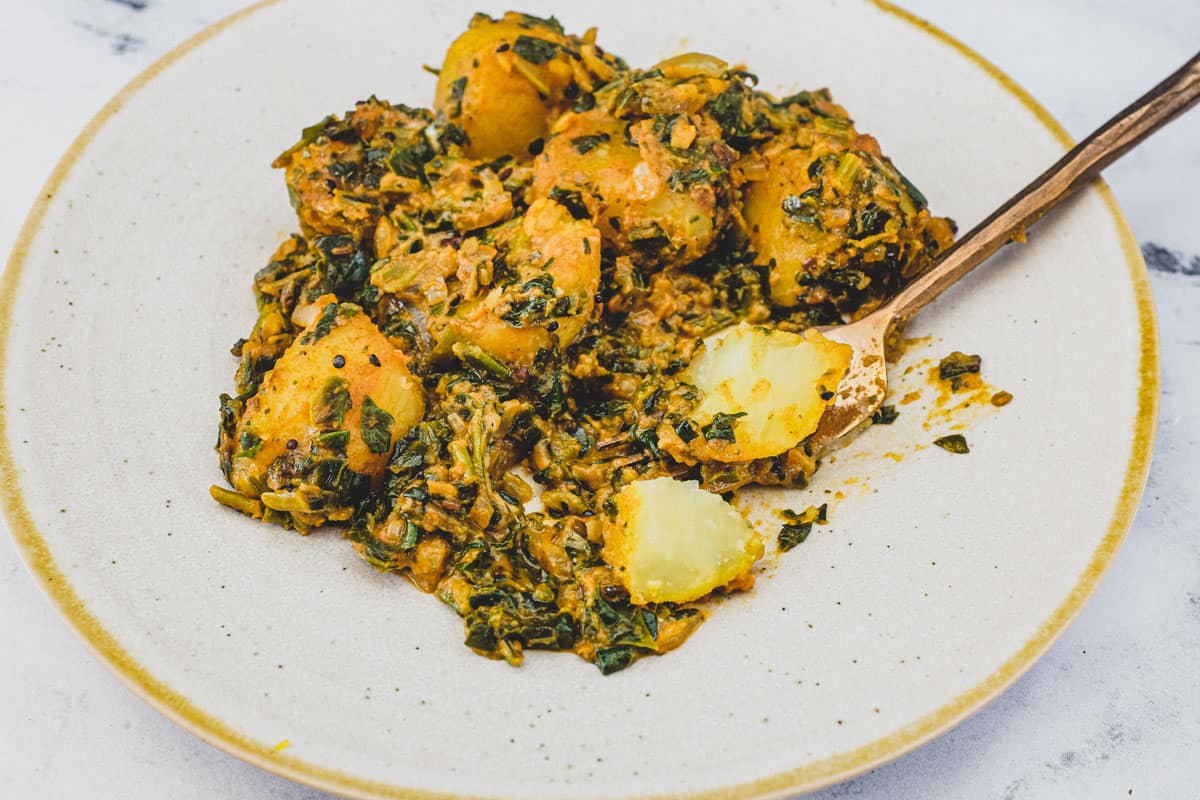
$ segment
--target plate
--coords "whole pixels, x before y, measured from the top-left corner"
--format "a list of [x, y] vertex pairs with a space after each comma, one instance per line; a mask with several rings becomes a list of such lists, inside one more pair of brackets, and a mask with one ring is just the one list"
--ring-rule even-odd
[[[1145, 269], [1112, 196], [1098, 183], [1037, 227], [1028, 246], [1009, 248], [919, 316], [910, 334], [933, 337], [913, 347], [897, 369], [957, 350], [983, 354], [985, 379], [1016, 396], [1011, 405], [970, 419], [965, 457], [927, 446], [945, 428], [918, 400], [826, 463], [807, 492], [767, 498], [782, 506], [834, 500], [831, 523], [765, 569], [754, 591], [725, 600], [681, 650], [608, 677], [570, 656], [533, 653], [520, 671], [469, 653], [454, 613], [401, 580], [372, 572], [333, 531], [302, 537], [248, 520], [210, 502], [206, 487], [220, 478], [215, 455], [216, 396], [231, 386], [234, 362], [227, 349], [254, 319], [249, 277], [295, 224], [281, 179], [267, 164], [304, 126], [369, 94], [417, 104], [429, 101], [433, 80], [420, 66], [435, 63], [476, 6], [437, 4], [406, 6], [290, 0], [257, 5], [207, 30], [156, 64], [109, 104], [68, 151], [33, 210], [6, 271], [0, 300], [3, 364], [2, 466], [8, 521], [29, 567], [67, 620], [126, 684], [179, 724], [224, 750], [294, 780], [353, 797], [776, 797], [845, 779], [925, 742], [989, 701], [1045, 651], [1093, 591], [1131, 521], [1148, 465], [1157, 396], [1156, 339]], [[695, 15], [684, 2], [530, 3], [527, 11], [557, 14], [571, 31], [599, 24], [602, 43], [639, 65], [691, 48], [747, 62], [773, 91], [826, 85], [942, 212], [968, 227], [1062, 153], [1067, 135], [1027, 94], [967, 48], [894, 6], [865, 2], [716, 7]], [[499, 14], [507, 3], [478, 2], [479, 9]]]

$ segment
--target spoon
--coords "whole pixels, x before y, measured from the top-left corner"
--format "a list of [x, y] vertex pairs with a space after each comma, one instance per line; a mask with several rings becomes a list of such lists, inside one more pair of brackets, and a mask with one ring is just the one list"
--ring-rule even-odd
[[1024, 231], [1060, 201], [1086, 185], [1104, 169], [1137, 144], [1200, 101], [1200, 54], [1099, 128], [959, 240], [895, 297], [864, 317], [849, 324], [819, 328], [820, 333], [828, 339], [850, 345], [853, 350], [849, 369], [811, 439], [814, 452], [821, 452], [869, 419], [881, 404], [887, 390], [886, 349], [890, 333], [1009, 241], [1024, 241]]

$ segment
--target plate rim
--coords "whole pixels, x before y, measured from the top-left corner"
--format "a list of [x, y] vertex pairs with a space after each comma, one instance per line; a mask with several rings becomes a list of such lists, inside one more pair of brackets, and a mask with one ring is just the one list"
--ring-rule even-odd
[[[58, 567], [22, 496], [9, 439], [5, 393], [10, 326], [16, 292], [28, 253], [58, 189], [95, 135], [131, 97], [171, 65], [209, 39], [281, 0], [258, 0], [190, 36], [139, 73], [102, 107], [72, 142], [50, 174], [19, 231], [0, 283], [0, 504], [20, 557], [51, 604], [91, 653], [129, 689], [178, 726], [223, 751], [268, 772], [326, 792], [366, 800], [404, 797], [425, 800], [465, 800], [473, 796], [414, 789], [362, 778], [285, 754], [282, 747], [259, 742], [206, 712], [146, 670], [89, 611]], [[893, 760], [942, 735], [987, 705], [1034, 665], [1082, 610], [1111, 564], [1139, 508], [1151, 460], [1156, 429], [1160, 380], [1157, 324], [1147, 268], [1129, 225], [1106, 182], [1098, 178], [1093, 186], [1111, 214], [1131, 279], [1139, 330], [1138, 400], [1129, 456], [1115, 508], [1106, 531], [1071, 591], [1028, 641], [980, 683], [912, 723], [853, 750], [752, 781], [680, 795], [689, 800], [763, 800], [816, 790], [848, 779]], [[1028, 91], [972, 48], [926, 20], [886, 0], [863, 0], [884, 14], [899, 19], [954, 50], [1013, 96], [1068, 150], [1075, 143], [1065, 129]]]

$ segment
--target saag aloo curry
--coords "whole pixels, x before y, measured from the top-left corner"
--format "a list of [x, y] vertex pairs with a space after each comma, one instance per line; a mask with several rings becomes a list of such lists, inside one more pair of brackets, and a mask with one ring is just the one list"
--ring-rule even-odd
[[703, 620], [706, 597], [751, 586], [764, 540], [726, 500], [746, 484], [804, 487], [818, 465], [807, 441], [848, 364], [846, 349], [805, 330], [857, 318], [881, 304], [952, 242], [954, 225], [928, 211], [926, 200], [824, 89], [777, 98], [756, 89], [756, 76], [710, 55], [685, 54], [639, 70], [597, 45], [595, 30], [569, 35], [557, 21], [511, 12], [496, 20], [479, 14], [445, 54], [430, 109], [370, 98], [313, 125], [273, 163], [282, 173], [300, 227], [253, 278], [259, 319], [232, 351], [239, 358], [234, 393], [221, 396], [218, 453], [229, 487], [212, 487], [214, 499], [246, 514], [300, 532], [338, 523], [357, 553], [375, 568], [403, 575], [462, 615], [469, 648], [519, 665], [527, 648], [573, 651], [608, 673], [679, 646]]

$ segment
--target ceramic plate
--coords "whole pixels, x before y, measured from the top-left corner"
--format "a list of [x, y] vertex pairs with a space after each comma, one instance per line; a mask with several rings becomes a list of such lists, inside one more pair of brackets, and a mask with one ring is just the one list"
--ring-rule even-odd
[[[289, 0], [254, 8], [206, 32], [160, 62], [111, 103], [68, 153], [34, 210], [3, 280], [3, 466], [9, 522], [31, 569], [77, 631], [132, 688], [189, 730], [231, 753], [294, 779], [354, 797], [769, 797], [830, 783], [894, 757], [953, 725], [1005, 687], [1048, 647], [1093, 590], [1131, 519], [1147, 466], [1157, 386], [1153, 321], [1143, 265], [1107, 189], [1090, 188], [919, 317], [910, 335], [933, 337], [912, 347], [896, 372], [956, 349], [983, 355], [986, 381], [1016, 396], [1009, 406], [962, 419], [972, 452], [964, 457], [928, 445], [952, 424], [937, 417], [928, 388], [890, 427], [875, 427], [822, 469], [807, 492], [767, 498], [781, 506], [834, 501], [830, 524], [765, 569], [754, 591], [724, 601], [681, 650], [608, 677], [575, 657], [533, 652], [521, 670], [471, 654], [455, 613], [397, 578], [374, 573], [334, 531], [303, 537], [257, 523], [212, 503], [206, 489], [220, 478], [214, 451], [218, 393], [232, 386], [231, 343], [252, 326], [251, 276], [295, 224], [281, 177], [267, 165], [305, 126], [370, 94], [418, 105], [430, 101], [434, 81], [420, 66], [435, 63], [475, 8], [499, 14], [509, 2], [390, 4]], [[769, 90], [827, 86], [941, 212], [969, 226], [1062, 153], [1066, 135], [1032, 100], [969, 50], [895, 9], [865, 2], [710, 6], [700, 15], [685, 2], [528, 3], [526, 11], [558, 15], [571, 31], [598, 24], [604, 45], [642, 66], [687, 48], [748, 62]]]

